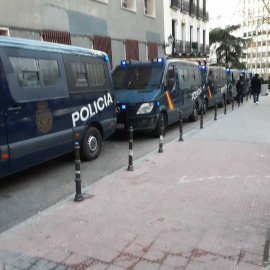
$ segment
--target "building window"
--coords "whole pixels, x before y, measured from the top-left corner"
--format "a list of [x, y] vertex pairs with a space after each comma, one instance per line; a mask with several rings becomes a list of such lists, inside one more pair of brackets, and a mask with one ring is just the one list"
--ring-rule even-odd
[[8, 28], [0, 27], [0, 36], [10, 36], [10, 33]]
[[42, 36], [42, 40], [45, 41], [56, 43], [71, 45], [71, 36], [69, 32], [58, 31], [52, 30], [43, 30]]
[[131, 59], [139, 61], [139, 44], [137, 40], [126, 40], [125, 44], [126, 52], [126, 59], [129, 60]]
[[108, 0], [93, 0], [99, 2], [106, 4], [108, 4]]
[[98, 36], [94, 36], [93, 39], [93, 49], [98, 50], [105, 52], [108, 56], [111, 67], [113, 67], [112, 58], [112, 52], [111, 39], [110, 37]]
[[123, 8], [136, 12], [136, 0], [121, 0], [121, 4], [122, 8]]
[[158, 57], [158, 44], [154, 42], [149, 42], [147, 43], [148, 47], [147, 45], [148, 49], [148, 60], [152, 61], [151, 60]]
[[147, 15], [152, 16], [150, 17], [155, 17], [155, 0], [144, 0], [144, 14]]

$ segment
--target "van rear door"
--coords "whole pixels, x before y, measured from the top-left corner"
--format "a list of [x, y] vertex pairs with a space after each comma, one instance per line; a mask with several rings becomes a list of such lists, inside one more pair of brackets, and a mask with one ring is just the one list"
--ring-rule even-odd
[[7, 140], [6, 128], [4, 110], [3, 101], [2, 97], [3, 89], [6, 86], [2, 63], [1, 60], [1, 55], [0, 58], [0, 176], [3, 176], [8, 173], [9, 165], [9, 153], [8, 149]]

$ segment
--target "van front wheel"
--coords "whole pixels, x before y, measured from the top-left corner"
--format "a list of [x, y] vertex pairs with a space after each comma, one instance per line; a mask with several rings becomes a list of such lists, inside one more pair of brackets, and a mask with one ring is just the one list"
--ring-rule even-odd
[[88, 161], [90, 161], [97, 158], [99, 155], [101, 150], [102, 144], [102, 138], [100, 133], [98, 129], [94, 127], [89, 127], [86, 133], [81, 146], [81, 151], [82, 159]]

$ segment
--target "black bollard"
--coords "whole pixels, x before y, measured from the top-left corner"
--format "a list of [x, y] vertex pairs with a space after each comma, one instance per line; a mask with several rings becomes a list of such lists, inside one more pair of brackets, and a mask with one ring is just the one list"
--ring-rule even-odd
[[239, 95], [238, 102], [238, 107], [240, 107], [241, 99], [241, 95]]
[[75, 164], [75, 174], [76, 192], [74, 201], [77, 202], [79, 202], [83, 200], [84, 199], [82, 194], [81, 191], [81, 182], [82, 182], [80, 174], [80, 166], [81, 162], [80, 157], [80, 147], [78, 142], [76, 142], [75, 145]]
[[133, 163], [133, 129], [131, 126], [129, 129], [129, 164], [127, 169], [128, 171], [132, 171], [134, 170]]
[[164, 125], [164, 120], [163, 116], [161, 116], [161, 120], [160, 131], [159, 148], [158, 154], [159, 153], [163, 153], [163, 141]]
[[203, 129], [203, 120], [204, 106], [204, 101], [202, 100], [201, 110], [200, 125], [200, 129]]
[[224, 114], [226, 114], [227, 108], [227, 98], [225, 94], [224, 101]]
[[182, 124], [183, 126], [182, 114], [182, 110], [180, 110], [179, 118], [180, 130], [180, 136], [179, 141], [184, 141], [183, 136], [183, 128]]
[[215, 113], [214, 120], [217, 120], [217, 99], [215, 102]]
[[232, 103], [232, 110], [234, 110], [234, 97], [233, 96], [231, 101]]

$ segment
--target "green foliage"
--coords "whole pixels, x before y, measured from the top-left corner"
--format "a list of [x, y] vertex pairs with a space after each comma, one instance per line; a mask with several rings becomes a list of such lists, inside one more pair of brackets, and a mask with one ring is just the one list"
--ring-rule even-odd
[[237, 30], [242, 26], [240, 25], [234, 25], [226, 27], [225, 29], [217, 28], [210, 31], [210, 47], [212, 44], [215, 51], [216, 51], [217, 59], [217, 66], [230, 66], [231, 68], [244, 69], [246, 68], [245, 64], [241, 63], [240, 59], [243, 55], [243, 46], [249, 42], [250, 42], [250, 39], [243, 39], [239, 37], [236, 37], [231, 33]]

